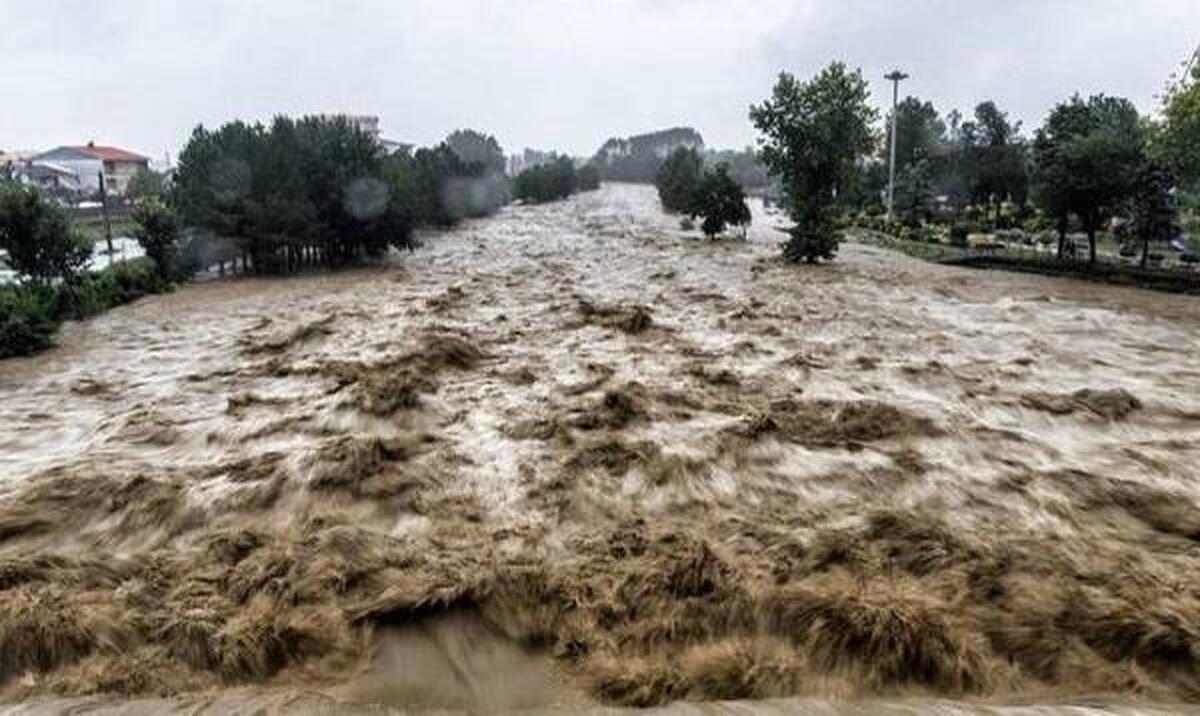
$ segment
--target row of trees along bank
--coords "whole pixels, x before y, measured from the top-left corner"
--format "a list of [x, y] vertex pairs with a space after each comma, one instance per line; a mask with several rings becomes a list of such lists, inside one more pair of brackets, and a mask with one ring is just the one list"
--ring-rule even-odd
[[310, 266], [337, 267], [384, 254], [389, 248], [413, 248], [413, 231], [422, 226], [450, 226], [465, 218], [489, 215], [510, 201], [510, 185], [503, 173], [504, 155], [494, 137], [470, 130], [456, 131], [435, 147], [389, 154], [369, 136], [341, 117], [276, 118], [270, 125], [231, 122], [213, 131], [198, 126], [182, 152], [171, 188], [142, 198], [133, 214], [135, 236], [147, 255], [96, 271], [87, 270], [94, 248], [69, 222], [60, 207], [35, 189], [0, 180], [0, 244], [17, 279], [14, 285], [0, 286], [0, 357], [29, 354], [48, 347], [61, 321], [86, 317], [154, 291], [161, 291], [209, 267], [238, 262], [244, 270], [260, 274], [285, 274]]
[[[896, 109], [896, 224], [882, 224], [891, 120], [879, 131], [880, 112], [871, 105], [867, 83], [860, 72], [835, 62], [807, 82], [781, 73], [769, 99], [751, 109], [750, 118], [760, 133], [759, 158], [782, 184], [782, 202], [795, 223], [783, 253], [788, 259], [814, 261], [833, 257], [840, 237], [839, 225], [862, 222], [887, 232], [910, 231], [933, 242], [949, 237], [964, 244], [969, 234], [1001, 230], [1056, 246], [1060, 259], [1073, 252], [1067, 233], [1077, 229], [1087, 235], [1090, 260], [1096, 259], [1098, 235], [1108, 230], [1127, 256], [1137, 244], [1144, 262], [1153, 243], [1178, 239], [1186, 228], [1196, 233], [1200, 188], [1200, 65], [1167, 92], [1159, 116], [1143, 117], [1129, 100], [1105, 96], [1071, 97], [1053, 108], [1031, 139], [993, 101], [979, 103], [969, 121], [954, 111], [944, 120], [931, 103], [909, 96]], [[1180, 208], [1188, 218], [1179, 226]]]
[[232, 122], [212, 131], [197, 127], [181, 155], [171, 198], [186, 225], [201, 230], [196, 240], [212, 239], [212, 246], [201, 245], [188, 254], [204, 264], [228, 258], [228, 240], [231, 236], [244, 266], [257, 273], [287, 273], [312, 265], [335, 267], [364, 258], [380, 256], [390, 248], [411, 248], [414, 229], [424, 225], [449, 226], [462, 219], [489, 215], [510, 201], [502, 149], [493, 137], [469, 130], [457, 131], [436, 147], [387, 154], [375, 140], [342, 117], [278, 118], [269, 126]]

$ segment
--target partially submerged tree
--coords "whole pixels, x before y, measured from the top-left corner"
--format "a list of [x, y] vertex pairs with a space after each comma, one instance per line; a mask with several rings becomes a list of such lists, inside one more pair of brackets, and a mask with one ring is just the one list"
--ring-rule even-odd
[[796, 226], [789, 231], [791, 237], [784, 247], [784, 259], [795, 262], [834, 258], [840, 237], [835, 221], [835, 202], [839, 192], [853, 181], [859, 159], [871, 151], [876, 141], [871, 126], [879, 114], [868, 105], [869, 90], [860, 70], [849, 71], [844, 64], [836, 61], [808, 82], [800, 82], [790, 73], [781, 73], [770, 99], [750, 109], [750, 118], [763, 136], [760, 140], [762, 160], [782, 181], [789, 213]]
[[0, 183], [0, 247], [7, 252], [9, 265], [22, 280], [39, 285], [48, 285], [58, 281], [71, 284], [81, 273], [90, 259], [93, 247], [87, 240], [73, 232], [65, 215], [57, 205], [43, 197], [37, 189], [10, 182]]
[[671, 153], [658, 171], [655, 183], [663, 209], [669, 213], [685, 212], [689, 210], [691, 201], [702, 178], [704, 169], [702, 156], [696, 150], [689, 147], [679, 147]]
[[568, 157], [561, 156], [549, 161], [524, 170], [514, 180], [514, 197], [527, 203], [542, 203], [564, 199], [570, 196], [578, 190], [579, 180], [572, 160]]
[[706, 172], [694, 191], [686, 213], [693, 218], [702, 218], [701, 230], [711, 239], [725, 232], [727, 226], [739, 226], [745, 228], [751, 223], [752, 217], [742, 186], [730, 176], [728, 167], [723, 164], [712, 170]]
[[578, 190], [582, 192], [598, 190], [601, 186], [602, 176], [599, 168], [594, 163], [589, 163], [581, 167], [577, 172], [577, 176]]

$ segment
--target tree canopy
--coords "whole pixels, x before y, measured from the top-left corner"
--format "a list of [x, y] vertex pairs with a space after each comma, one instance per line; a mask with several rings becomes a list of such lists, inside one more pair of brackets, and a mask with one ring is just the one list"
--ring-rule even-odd
[[[896, 166], [898, 175], [910, 166], [922, 160], [932, 160], [944, 151], [946, 140], [946, 125], [932, 104], [909, 95], [896, 107]], [[892, 130], [891, 113], [885, 125], [886, 139], [883, 149], [889, 152]]]
[[785, 72], [780, 75], [770, 98], [750, 110], [751, 120], [760, 132], [761, 159], [782, 181], [789, 212], [796, 224], [784, 249], [785, 258], [792, 261], [827, 259], [835, 255], [839, 237], [832, 212], [838, 192], [853, 183], [859, 159], [873, 151], [876, 138], [871, 126], [878, 118], [878, 112], [868, 104], [869, 90], [860, 70], [849, 71], [843, 63], [835, 62], [806, 83]]
[[503, 165], [503, 154], [493, 137], [469, 130], [456, 131], [443, 144], [416, 152], [387, 155], [376, 141], [343, 117], [314, 116], [297, 119], [279, 116], [268, 126], [234, 121], [212, 131], [198, 126], [181, 154], [171, 197], [186, 224], [237, 241], [257, 273], [291, 271], [310, 254], [325, 265], [338, 265], [362, 256], [378, 256], [391, 247], [410, 247], [413, 228], [423, 223], [448, 225], [464, 217], [486, 215], [508, 201], [508, 181], [493, 168]]
[[1171, 166], [1180, 181], [1192, 191], [1200, 191], [1200, 62], [1196, 62], [1192, 68], [1191, 73], [1169, 89], [1164, 97], [1162, 130], [1156, 147], [1159, 158]]
[[1105, 219], [1115, 213], [1134, 191], [1145, 158], [1144, 130], [1136, 109], [1128, 99], [1096, 95], [1086, 100], [1076, 95], [1052, 109], [1045, 123], [1037, 132], [1033, 144], [1036, 196], [1044, 211], [1058, 219], [1060, 227], [1060, 255], [1062, 247], [1061, 233], [1065, 230], [1067, 215], [1073, 213], [1078, 216], [1089, 239], [1089, 258], [1094, 262], [1096, 255], [1096, 234]]

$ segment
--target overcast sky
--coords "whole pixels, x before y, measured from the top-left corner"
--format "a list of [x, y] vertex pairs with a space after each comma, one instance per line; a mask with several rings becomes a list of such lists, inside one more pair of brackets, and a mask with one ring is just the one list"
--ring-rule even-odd
[[1145, 111], [1153, 110], [1167, 78], [1200, 42], [1200, 0], [398, 0], [305, 2], [293, 0], [0, 0], [0, 149], [44, 148], [94, 139], [151, 154], [176, 153], [195, 124], [215, 125], [232, 118], [265, 119], [276, 113], [348, 112], [378, 114], [386, 137], [423, 144], [434, 143], [454, 128], [472, 126], [495, 134], [510, 153], [527, 146], [591, 154], [606, 137], [678, 125], [695, 126], [711, 146], [736, 147], [754, 142], [747, 106], [765, 97], [780, 69], [806, 77], [835, 58], [861, 68], [871, 80], [876, 104], [891, 102], [883, 73], [897, 65], [913, 75], [902, 90], [933, 101], [942, 112], [991, 98], [1030, 128], [1041, 122], [1052, 103], [1076, 91], [1127, 96]]

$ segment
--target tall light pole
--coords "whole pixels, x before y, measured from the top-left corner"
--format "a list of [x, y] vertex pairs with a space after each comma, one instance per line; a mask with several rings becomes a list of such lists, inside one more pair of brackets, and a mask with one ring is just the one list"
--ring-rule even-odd
[[899, 82], [910, 76], [899, 70], [895, 70], [884, 77], [893, 83], [893, 105], [890, 148], [889, 179], [887, 202], [887, 217], [890, 222], [893, 217], [895, 184], [895, 173], [897, 138], [898, 92]]

